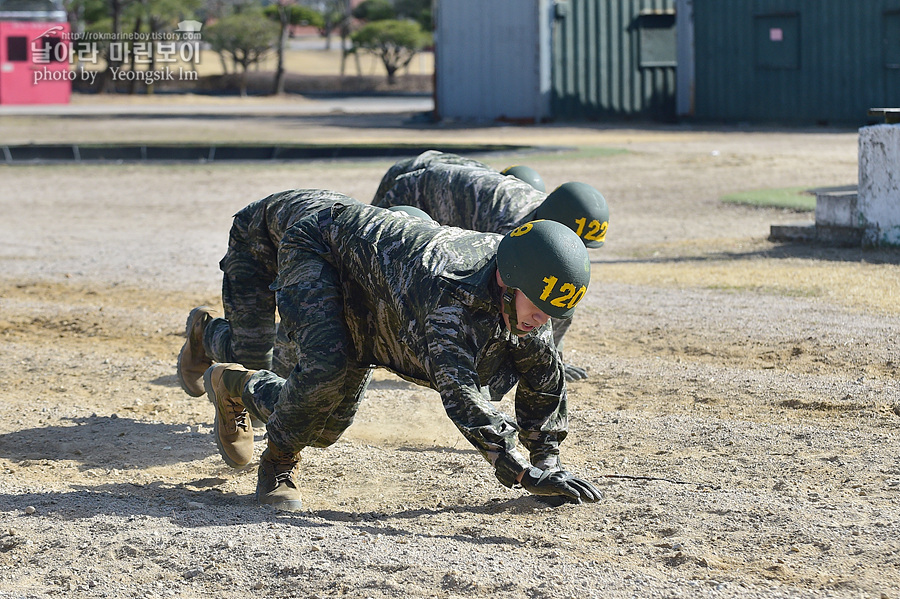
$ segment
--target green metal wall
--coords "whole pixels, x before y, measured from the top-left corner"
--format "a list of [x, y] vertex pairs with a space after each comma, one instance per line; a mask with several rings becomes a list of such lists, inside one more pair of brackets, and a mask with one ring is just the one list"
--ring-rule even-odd
[[867, 114], [868, 108], [900, 106], [900, 0], [693, 0], [695, 51], [694, 117], [698, 120], [809, 125], [813, 124], [861, 126], [873, 121]]
[[645, 118], [668, 121], [675, 118], [675, 69], [674, 0], [564, 0], [557, 3], [553, 30], [551, 111], [555, 118], [607, 120], [621, 118]]

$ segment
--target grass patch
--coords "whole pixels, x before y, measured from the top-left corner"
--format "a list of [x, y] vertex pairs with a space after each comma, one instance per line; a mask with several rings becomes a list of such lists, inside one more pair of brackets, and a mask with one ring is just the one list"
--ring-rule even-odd
[[770, 208], [771, 207], [806, 212], [815, 210], [816, 204], [816, 197], [807, 188], [799, 187], [790, 188], [751, 190], [726, 195], [721, 198], [722, 202]]

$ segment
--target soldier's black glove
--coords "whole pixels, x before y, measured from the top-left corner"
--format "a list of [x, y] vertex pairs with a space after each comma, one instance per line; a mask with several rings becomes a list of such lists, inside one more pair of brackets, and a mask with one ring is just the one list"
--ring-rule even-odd
[[521, 486], [534, 495], [545, 496], [562, 496], [573, 503], [596, 502], [602, 498], [600, 491], [590, 483], [574, 476], [565, 470], [542, 470], [538, 468], [532, 467], [524, 472], [521, 481]]
[[564, 364], [565, 378], [567, 382], [571, 382], [586, 379], [588, 376], [587, 371], [583, 368], [569, 364]]

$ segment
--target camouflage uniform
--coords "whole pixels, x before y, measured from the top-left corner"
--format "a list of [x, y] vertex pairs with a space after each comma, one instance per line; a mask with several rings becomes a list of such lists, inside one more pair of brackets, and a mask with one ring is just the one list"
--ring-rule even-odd
[[[295, 453], [308, 446], [325, 447], [334, 443], [352, 422], [374, 367], [383, 367], [408, 380], [439, 391], [447, 413], [459, 430], [495, 468], [497, 478], [508, 487], [530, 462], [517, 450], [516, 437], [529, 450], [531, 463], [543, 468], [558, 468], [558, 446], [567, 434], [567, 398], [563, 368], [546, 324], [522, 339], [509, 334], [500, 315], [501, 290], [496, 281], [496, 249], [502, 236], [447, 227], [369, 206], [354, 204], [326, 209], [297, 223], [284, 236], [279, 253], [279, 273], [275, 286], [282, 323], [296, 347], [299, 361], [286, 380], [267, 370], [254, 373], [243, 387], [242, 402], [253, 417], [267, 422], [268, 440], [282, 452]], [[514, 419], [496, 410], [490, 400], [500, 398], [517, 384]]]
[[415, 157], [399, 161], [390, 168], [381, 180], [375, 195], [376, 199], [384, 197], [387, 192], [394, 184], [396, 178], [401, 175], [436, 163], [481, 168], [490, 168], [485, 164], [478, 161], [450, 153], [445, 153], [434, 150], [429, 150]]
[[[429, 151], [412, 160], [397, 162], [382, 181], [371, 204], [386, 208], [399, 205], [408, 205], [424, 210], [438, 223], [478, 231], [505, 234], [534, 218], [534, 213], [549, 194], [537, 190], [527, 183], [515, 177], [503, 174], [481, 163], [456, 161], [453, 155]], [[563, 338], [571, 323], [570, 319], [552, 319], [554, 341], [561, 352]], [[389, 178], [394, 184], [387, 186], [386, 182]]]
[[[207, 355], [216, 362], [237, 362], [249, 369], [272, 369], [276, 335], [275, 312], [275, 293], [269, 287], [276, 280], [278, 249], [285, 231], [300, 218], [337, 203], [351, 203], [357, 201], [333, 191], [310, 189], [280, 192], [252, 203], [234, 215], [227, 252], [219, 265], [224, 274], [222, 295], [225, 318], [214, 319], [206, 326], [203, 342]], [[296, 363], [289, 344], [280, 339], [274, 354], [275, 371], [286, 375]]]

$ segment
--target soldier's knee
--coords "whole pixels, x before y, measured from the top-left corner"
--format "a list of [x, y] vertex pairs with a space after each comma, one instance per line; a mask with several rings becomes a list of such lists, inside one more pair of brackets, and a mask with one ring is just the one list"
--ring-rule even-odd
[[311, 446], [317, 448], [325, 448], [329, 447], [335, 443], [339, 439], [340, 435], [333, 437], [327, 436], [321, 436], [317, 438], [312, 442]]

